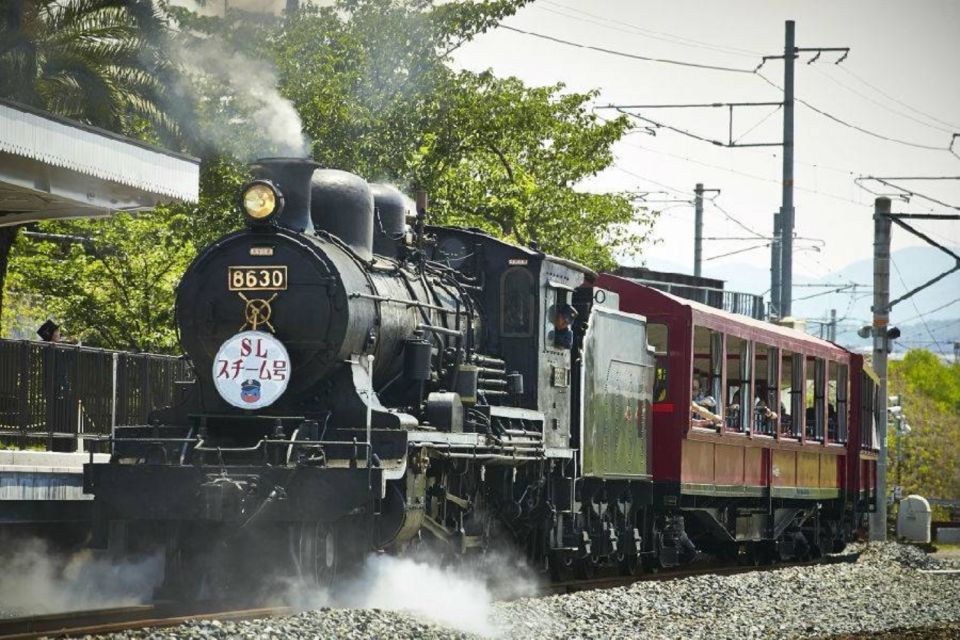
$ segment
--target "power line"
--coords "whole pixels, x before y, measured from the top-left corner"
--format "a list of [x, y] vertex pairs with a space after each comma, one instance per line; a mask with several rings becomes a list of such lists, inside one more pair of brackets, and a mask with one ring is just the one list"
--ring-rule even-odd
[[630, 112], [616, 106], [616, 110], [621, 113], [642, 121], [652, 124], [657, 127], [667, 129], [696, 140], [710, 143], [716, 146], [726, 146], [723, 142], [713, 139], [707, 138], [687, 130], [660, 122], [635, 113]]
[[710, 261], [755, 250], [765, 248], [770, 246], [770, 242], [766, 243], [732, 251], [725, 253], [709, 257], [704, 259], [704, 261]]
[[765, 238], [762, 234], [758, 233], [754, 230], [728, 212], [716, 202], [716, 198], [714, 198], [709, 200], [710, 204], [714, 207], [725, 217], [749, 233], [760, 238]]
[[681, 195], [688, 195], [692, 196], [693, 192], [680, 189], [654, 180], [624, 168], [618, 164], [614, 164], [610, 167], [639, 179], [664, 188]]
[[[780, 180], [765, 177], [694, 159], [678, 154], [654, 149], [622, 140], [621, 139], [620, 144], [633, 147], [648, 152], [675, 158], [687, 162], [698, 165], [715, 169], [748, 178], [773, 184], [781, 184]], [[806, 187], [796, 186], [794, 188], [801, 191], [807, 192], [861, 206], [861, 203], [846, 197]]]
[[742, 133], [735, 139], [731, 142], [736, 143], [738, 142], [760, 126], [779, 111], [782, 109], [782, 105], [778, 105], [775, 109], [762, 118], [755, 124]]
[[[918, 314], [921, 321], [925, 329], [932, 339], [936, 341], [936, 338], [930, 329], [923, 314], [921, 314], [917, 305], [915, 297], [911, 297], [910, 299], [913, 307]], [[896, 272], [901, 283], [905, 290], [909, 289], [906, 284], [901, 272], [891, 254], [890, 258], [890, 262]], [[936, 342], [937, 348], [942, 355], [945, 355], [939, 342]]]
[[960, 302], [960, 298], [957, 298], [940, 306], [922, 313], [918, 315], [899, 322], [899, 324], [904, 324], [912, 321], [922, 317], [936, 312]]
[[868, 96], [839, 81], [831, 76], [827, 73], [815, 68], [814, 70], [820, 75], [848, 92], [853, 94], [889, 112], [910, 120], [922, 126], [948, 134], [952, 134], [958, 128], [953, 128], [949, 129], [933, 124], [924, 121], [911, 115], [895, 109], [884, 103]]
[[913, 197], [917, 197], [941, 206], [952, 209], [960, 210], [960, 205], [950, 204], [940, 200], [916, 191], [912, 189], [908, 189], [891, 182], [892, 179], [903, 180], [921, 180], [925, 181], [934, 180], [960, 180], [960, 176], [906, 176], [892, 177], [860, 176], [854, 180], [856, 185], [875, 195], [881, 195], [862, 186], [861, 181], [871, 180], [900, 191], [904, 196]]
[[624, 52], [616, 50], [579, 43], [540, 33], [525, 30], [501, 24], [497, 27], [518, 33], [568, 46], [596, 51], [610, 55], [649, 62], [660, 63], [686, 67], [745, 74], [754, 74], [753, 69], [730, 67], [698, 63], [665, 58], [660, 58]]
[[[936, 146], [917, 143], [887, 136], [859, 126], [846, 121], [800, 98], [795, 98], [795, 100], [815, 112], [841, 125], [873, 137], [879, 139], [900, 144], [906, 146], [927, 150], [950, 151], [950, 145], [944, 146]], [[783, 91], [781, 87], [757, 70], [756, 75], [778, 90]]]
[[854, 72], [845, 65], [837, 67], [865, 86], [875, 91], [884, 97], [892, 101], [933, 121], [950, 128], [953, 131], [960, 129], [960, 125], [952, 124], [939, 119], [904, 102], [886, 92], [870, 83]]
[[[623, 32], [642, 34], [649, 38], [690, 47], [747, 57], [755, 58], [763, 52], [716, 44], [664, 32], [647, 29], [632, 23], [620, 20], [613, 20], [606, 17], [549, 0], [539, 0], [545, 4], [562, 8], [580, 15], [593, 17], [615, 26], [605, 26], [607, 28]], [[542, 8], [539, 3], [533, 6]], [[629, 31], [621, 27], [630, 27]], [[559, 15], [565, 14], [553, 11]]]
[[[759, 72], [759, 67], [751, 69], [715, 65], [648, 56], [580, 43], [549, 35], [500, 24], [499, 28], [568, 46], [595, 51], [624, 58], [700, 69], [756, 75], [768, 84], [782, 92], [783, 88]], [[959, 136], [955, 133], [949, 145], [937, 146], [918, 143], [885, 135], [849, 122], [822, 109], [800, 98], [794, 99], [809, 109], [843, 126], [878, 139], [918, 149], [944, 151], [957, 155], [953, 150], [953, 141]], [[721, 144], [716, 141], [684, 130], [642, 118], [652, 123], [712, 144]]]

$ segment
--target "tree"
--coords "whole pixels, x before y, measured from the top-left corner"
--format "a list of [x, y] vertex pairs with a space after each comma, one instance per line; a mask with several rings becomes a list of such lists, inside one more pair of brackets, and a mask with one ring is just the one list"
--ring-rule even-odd
[[130, 348], [137, 351], [176, 352], [177, 342], [173, 323], [174, 291], [180, 276], [198, 249], [189, 239], [191, 222], [186, 216], [153, 211], [135, 214], [117, 213], [108, 220], [70, 220], [56, 223], [57, 233], [38, 240], [22, 237], [17, 247], [17, 268], [11, 273], [11, 285], [18, 290], [41, 292], [45, 311], [63, 320], [67, 336], [94, 346]]
[[164, 19], [151, 0], [8, 0], [0, 18], [0, 96], [83, 122], [119, 132], [127, 131], [137, 119], [150, 121], [163, 130], [174, 126], [159, 107], [163, 88], [160, 73], [166, 67], [159, 44], [165, 27]]
[[[890, 363], [889, 393], [900, 395], [903, 414], [911, 427], [910, 434], [898, 434], [895, 429], [889, 429], [890, 436], [889, 453], [891, 457], [888, 478], [896, 478], [899, 473], [905, 494], [915, 493], [931, 498], [960, 499], [960, 365], [945, 363], [932, 353], [925, 350], [910, 350], [902, 361]], [[897, 438], [901, 438], [901, 461], [896, 460]]]

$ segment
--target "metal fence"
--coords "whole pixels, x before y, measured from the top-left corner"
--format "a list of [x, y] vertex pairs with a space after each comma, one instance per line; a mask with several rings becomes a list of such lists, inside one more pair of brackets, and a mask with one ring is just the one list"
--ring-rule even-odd
[[763, 297], [755, 294], [727, 290], [701, 286], [677, 284], [633, 278], [631, 279], [637, 282], [682, 298], [699, 302], [715, 308], [761, 320], [765, 319], [766, 313]]
[[172, 404], [176, 382], [193, 379], [192, 368], [187, 360], [172, 356], [122, 352], [66, 344], [29, 341], [0, 340], [0, 438], [17, 441], [21, 446], [43, 444], [50, 450], [70, 451], [83, 446], [82, 435], [109, 435], [115, 425], [146, 423], [150, 410]]

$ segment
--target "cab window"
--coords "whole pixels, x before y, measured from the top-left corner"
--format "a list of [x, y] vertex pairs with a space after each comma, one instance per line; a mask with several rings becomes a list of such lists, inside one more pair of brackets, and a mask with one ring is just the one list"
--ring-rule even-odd
[[504, 272], [501, 281], [501, 335], [508, 337], [530, 337], [533, 333], [533, 325], [535, 288], [533, 275], [524, 267], [513, 267]]
[[667, 325], [660, 323], [648, 323], [647, 328], [647, 337], [648, 343], [654, 350], [656, 362], [653, 402], [662, 402], [668, 400], [668, 330]]

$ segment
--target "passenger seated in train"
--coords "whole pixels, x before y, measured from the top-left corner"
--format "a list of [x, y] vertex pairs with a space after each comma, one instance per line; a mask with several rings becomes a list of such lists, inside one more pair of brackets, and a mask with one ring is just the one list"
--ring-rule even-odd
[[716, 408], [716, 402], [711, 396], [702, 394], [700, 382], [698, 378], [694, 377], [692, 384], [691, 415], [691, 420], [692, 426], [704, 426], [708, 427], [723, 423], [723, 418], [710, 410]]
[[779, 418], [778, 414], [769, 408], [765, 399], [767, 392], [766, 386], [758, 384], [755, 389], [755, 399], [754, 404], [755, 422], [758, 433], [772, 433], [774, 429], [774, 424]]
[[828, 403], [828, 438], [832, 441], [836, 441], [839, 435], [838, 430], [839, 424], [837, 411], [833, 403]]
[[562, 303], [557, 306], [553, 322], [554, 327], [550, 337], [554, 346], [567, 349], [571, 349], [573, 345], [573, 339], [574, 335], [571, 326], [577, 316], [577, 313], [573, 306], [567, 303]]

